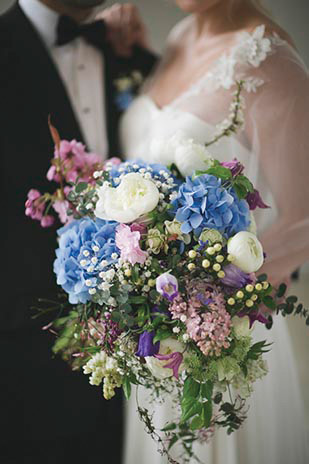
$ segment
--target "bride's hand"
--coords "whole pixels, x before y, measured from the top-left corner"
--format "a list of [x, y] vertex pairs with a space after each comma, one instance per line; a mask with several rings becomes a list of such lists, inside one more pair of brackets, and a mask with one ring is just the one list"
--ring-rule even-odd
[[129, 3], [121, 4], [116, 3], [111, 7], [104, 10], [97, 15], [96, 20], [103, 19], [107, 26], [108, 39], [111, 43], [116, 53], [123, 56], [130, 56], [133, 45], [139, 45], [143, 47], [148, 48], [147, 32], [138, 10], [137, 7]]

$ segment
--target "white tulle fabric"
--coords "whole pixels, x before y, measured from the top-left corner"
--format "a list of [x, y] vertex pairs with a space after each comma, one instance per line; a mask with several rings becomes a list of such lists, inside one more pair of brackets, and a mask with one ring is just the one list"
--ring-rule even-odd
[[[259, 235], [267, 254], [267, 260], [264, 269], [273, 281], [281, 281], [309, 260], [309, 184], [308, 180], [309, 162], [309, 85], [308, 72], [296, 51], [286, 42], [274, 34], [265, 32], [265, 28], [262, 24], [251, 33], [235, 34], [235, 45], [222, 56], [200, 80], [167, 106], [160, 109], [146, 93], [136, 99], [123, 117], [121, 124], [121, 136], [124, 152], [128, 159], [141, 158], [150, 162], [161, 157], [156, 151], [162, 142], [179, 133], [202, 143], [209, 141], [213, 135], [216, 127], [228, 114], [236, 79], [246, 80], [244, 95], [246, 105], [244, 129], [240, 133], [223, 139], [209, 149], [215, 158], [223, 161], [237, 158], [245, 165], [246, 173], [271, 209], [257, 210], [255, 214]], [[224, 432], [219, 432], [211, 444], [196, 449], [201, 460], [207, 464], [305, 464], [309, 459], [302, 401], [297, 370], [297, 361], [293, 357], [291, 342], [284, 319], [277, 318], [272, 331], [268, 333], [260, 324], [255, 330], [256, 340], [266, 339], [274, 342], [274, 348], [267, 356], [270, 373], [264, 380], [257, 383], [250, 405], [249, 419], [241, 430], [228, 438]], [[155, 452], [156, 447], [146, 435], [136, 416], [134, 399], [127, 407], [127, 432], [124, 464], [146, 463], [151, 464], [162, 464], [167, 461]], [[163, 424], [173, 416], [172, 406], [166, 405], [156, 408], [159, 424]], [[168, 50], [153, 79], [159, 75], [169, 57]], [[143, 400], [147, 401], [143, 391]]]

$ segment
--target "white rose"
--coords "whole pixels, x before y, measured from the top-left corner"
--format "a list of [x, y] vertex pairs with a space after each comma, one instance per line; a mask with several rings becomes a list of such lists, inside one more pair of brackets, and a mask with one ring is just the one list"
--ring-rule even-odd
[[250, 320], [248, 316], [239, 317], [235, 315], [232, 319], [232, 324], [237, 338], [250, 336], [252, 329], [252, 327], [250, 330]]
[[254, 234], [247, 231], [243, 231], [238, 233], [233, 237], [229, 239], [227, 249], [228, 253], [234, 257], [233, 264], [240, 268], [243, 271], [247, 273], [256, 272], [262, 265], [264, 261], [263, 250], [262, 245]]
[[197, 143], [195, 143], [193, 139], [182, 139], [175, 148], [175, 163], [180, 172], [184, 177], [189, 176], [193, 174], [195, 170], [206, 170], [213, 165], [213, 158], [212, 158], [204, 145]]
[[105, 185], [99, 188], [97, 192], [99, 199], [96, 205], [95, 214], [99, 219], [112, 220], [122, 223], [128, 223], [133, 222], [141, 216], [153, 210], [157, 205], [159, 201], [159, 191], [153, 181], [144, 179], [140, 173], [128, 173], [122, 179], [120, 185], [115, 188]]
[[[171, 361], [167, 360], [160, 360], [153, 356], [148, 356], [144, 358], [149, 369], [154, 376], [159, 379], [164, 379], [173, 376], [173, 370], [169, 368], [163, 367]], [[173, 338], [168, 338], [161, 341], [160, 346], [159, 354], [164, 355], [168, 355], [172, 353], [177, 352], [183, 353], [185, 350], [185, 345]], [[180, 373], [184, 368], [183, 362], [180, 366], [179, 371]]]

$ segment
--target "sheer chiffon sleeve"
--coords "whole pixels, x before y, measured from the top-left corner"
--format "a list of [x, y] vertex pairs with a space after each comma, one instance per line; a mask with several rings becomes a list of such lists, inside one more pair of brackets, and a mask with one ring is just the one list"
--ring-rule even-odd
[[267, 255], [266, 261], [263, 269], [274, 282], [287, 278], [299, 267], [309, 260], [309, 108], [309, 82], [307, 70], [293, 49], [287, 45], [281, 45], [276, 53], [269, 57], [257, 72], [266, 83], [256, 92], [247, 96], [246, 125], [245, 132], [251, 145], [251, 153], [257, 157], [273, 197], [277, 210], [276, 220], [260, 237]]
[[[247, 174], [256, 186], [267, 203], [268, 199], [273, 210], [256, 211], [256, 216], [259, 234], [267, 256], [263, 271], [267, 272], [270, 279], [276, 282], [286, 278], [309, 259], [309, 86], [308, 71], [298, 54], [288, 43], [273, 37], [274, 43], [270, 52], [260, 56], [255, 65], [248, 65], [243, 57], [243, 63], [236, 63], [237, 54], [222, 59], [218, 67], [172, 104], [181, 111], [193, 114], [198, 120], [202, 120], [209, 126], [215, 126], [228, 115], [232, 92], [236, 88], [230, 82], [241, 78], [251, 85], [244, 91], [245, 108], [244, 112], [245, 122], [244, 130], [208, 149], [213, 150], [215, 157], [219, 154], [226, 159], [236, 157], [244, 162]], [[244, 148], [247, 154], [242, 157], [240, 148]], [[272, 215], [272, 219], [267, 221], [267, 228], [263, 222]], [[250, 55], [249, 51], [243, 47], [242, 52]]]

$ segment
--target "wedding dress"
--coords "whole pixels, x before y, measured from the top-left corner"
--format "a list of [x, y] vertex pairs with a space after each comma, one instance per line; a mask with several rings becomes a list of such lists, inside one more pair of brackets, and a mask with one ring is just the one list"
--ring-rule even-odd
[[[273, 33], [266, 33], [265, 28], [262, 24], [252, 32], [235, 33], [235, 45], [217, 61], [208, 72], [184, 93], [168, 105], [160, 109], [146, 93], [137, 97], [121, 120], [121, 136], [124, 154], [129, 159], [140, 158], [150, 162], [157, 161], [168, 164], [158, 147], [178, 133], [202, 143], [212, 140], [217, 124], [227, 116], [236, 80], [245, 79], [244, 97], [246, 106], [244, 113], [245, 127], [241, 132], [225, 138], [209, 148], [213, 156], [221, 161], [236, 158], [244, 164], [247, 175], [262, 195], [264, 201], [271, 209], [255, 211], [259, 234], [267, 254], [267, 274], [279, 281], [309, 260], [309, 184], [308, 180], [309, 158], [308, 130], [309, 110], [309, 88], [307, 71], [296, 51], [286, 42]], [[195, 451], [204, 464], [304, 464], [309, 462], [309, 455], [307, 447], [308, 438], [296, 359], [293, 354], [292, 345], [285, 318], [279, 316], [275, 320], [272, 330], [268, 332], [261, 323], [255, 327], [254, 339], [274, 342], [272, 349], [266, 356], [270, 372], [263, 380], [257, 381], [254, 392], [250, 400], [250, 408], [247, 421], [239, 431], [228, 437], [223, 429], [216, 433], [214, 439], [209, 444], [197, 445]], [[134, 394], [127, 406], [127, 426], [124, 464], [162, 464], [168, 461], [156, 452], [156, 447], [137, 418]], [[173, 417], [172, 407], [168, 402], [155, 408], [156, 425], [162, 426]], [[159, 74], [169, 57], [168, 50], [153, 79]], [[147, 404], [147, 392], [141, 391], [141, 404]], [[305, 279], [300, 285], [309, 284]], [[177, 448], [173, 456], [179, 456]]]

